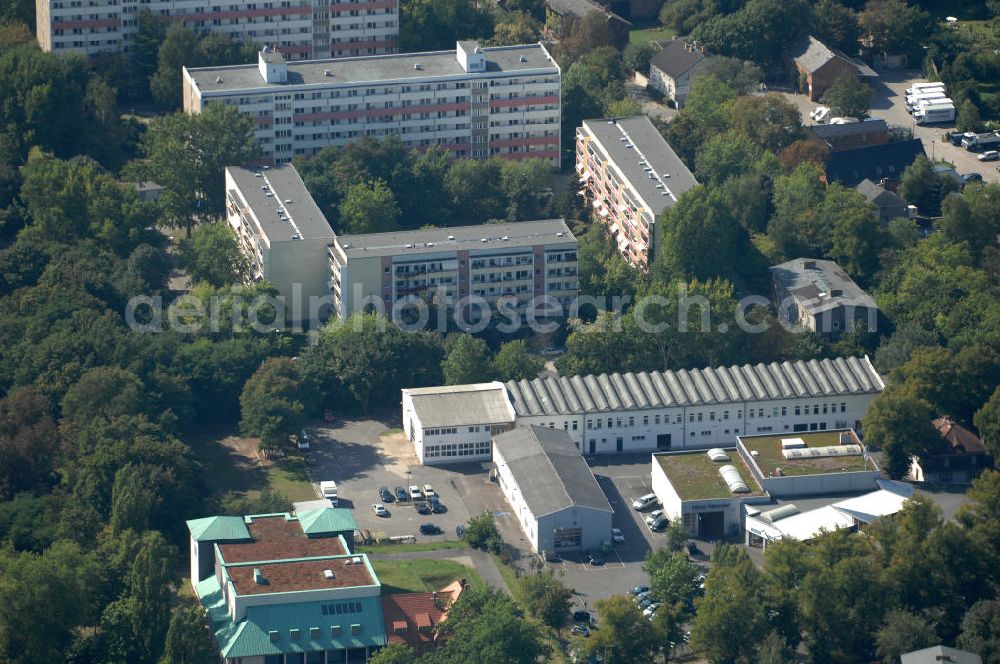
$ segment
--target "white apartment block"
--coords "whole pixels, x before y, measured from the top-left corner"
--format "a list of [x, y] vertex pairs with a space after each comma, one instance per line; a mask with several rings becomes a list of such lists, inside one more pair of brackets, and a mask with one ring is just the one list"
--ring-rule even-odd
[[293, 167], [287, 165], [255, 170], [229, 166], [225, 171], [227, 220], [236, 234], [240, 248], [250, 263], [250, 283], [266, 279], [277, 288], [284, 299], [286, 318], [294, 322], [319, 319], [320, 304], [329, 300], [329, 292], [326, 285], [328, 273], [327, 248], [334, 238], [334, 233]]
[[[729, 447], [736, 445], [738, 435], [858, 429], [871, 402], [885, 387], [868, 358], [847, 357], [843, 358], [686, 370], [539, 378], [505, 383], [503, 392], [494, 392], [495, 410], [511, 403], [517, 426], [534, 425], [566, 430], [580, 451], [587, 455]], [[463, 444], [468, 435], [460, 412], [452, 416], [450, 444]], [[404, 397], [404, 424], [407, 417]]]
[[378, 138], [397, 133], [405, 145], [418, 150], [440, 145], [453, 158], [543, 158], [557, 168], [560, 163], [560, 68], [541, 44], [484, 48], [471, 41], [462, 41], [455, 50], [292, 62], [275, 52], [262, 52], [256, 65], [183, 69], [183, 105], [186, 112], [199, 113], [210, 103], [230, 104], [253, 118], [265, 163], [287, 163], [295, 156], [309, 156], [328, 146], [343, 146], [363, 136]]
[[652, 264], [654, 252], [659, 243], [658, 219], [677, 202], [679, 196], [699, 183], [646, 116], [642, 115], [627, 118], [587, 120], [576, 131], [576, 169], [581, 187], [580, 192], [593, 208], [594, 219], [606, 223], [617, 249], [628, 262], [644, 268]]
[[198, 32], [218, 32], [229, 35], [233, 40], [276, 47], [293, 59], [304, 59], [374, 55], [395, 52], [399, 29], [398, 0], [333, 1], [329, 0], [272, 0], [261, 2], [245, 0], [216, 0], [220, 4], [212, 4], [203, 0], [36, 0], [37, 41], [44, 51], [73, 52], [94, 55], [105, 53], [132, 54], [139, 25], [139, 13], [148, 11], [171, 22], [181, 23]]
[[492, 312], [505, 307], [523, 317], [533, 300], [538, 317], [563, 316], [573, 307], [578, 291], [577, 240], [562, 219], [545, 220], [370, 234], [337, 236], [329, 248], [330, 282], [334, 310], [341, 319], [372, 307], [396, 318], [402, 311], [402, 307], [416, 298], [447, 309], [463, 306], [480, 307], [480, 311], [468, 311], [468, 318], [484, 316], [486, 305]]

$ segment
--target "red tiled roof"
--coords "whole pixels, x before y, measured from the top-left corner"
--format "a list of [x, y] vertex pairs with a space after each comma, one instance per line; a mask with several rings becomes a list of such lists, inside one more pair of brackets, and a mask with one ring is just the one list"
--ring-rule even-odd
[[976, 454], [985, 452], [985, 448], [979, 436], [961, 424], [954, 422], [949, 417], [941, 417], [932, 421], [932, 425], [938, 432], [942, 440], [948, 444], [954, 453], [961, 453]]
[[[351, 564], [352, 557], [292, 562], [279, 562], [256, 565], [227, 566], [227, 571], [239, 595], [254, 595], [283, 592], [371, 585], [375, 583], [364, 562]], [[254, 569], [259, 569], [265, 581], [264, 585], [256, 583], [254, 576]], [[324, 570], [333, 570], [334, 579], [326, 579]]]
[[338, 537], [316, 538], [308, 538], [303, 532], [298, 519], [286, 520], [284, 515], [253, 517], [247, 527], [254, 541], [218, 545], [225, 563], [283, 560], [310, 557], [343, 555], [348, 553]]
[[[433, 627], [445, 620], [450, 607], [458, 598], [465, 587], [463, 580], [458, 580], [436, 592], [391, 594], [381, 596], [384, 622], [389, 643], [403, 643], [412, 646], [419, 652], [437, 639]], [[400, 625], [405, 626], [405, 631], [396, 631]]]

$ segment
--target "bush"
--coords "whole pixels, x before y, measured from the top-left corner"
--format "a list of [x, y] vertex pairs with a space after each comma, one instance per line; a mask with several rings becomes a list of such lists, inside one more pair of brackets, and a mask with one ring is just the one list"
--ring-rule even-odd
[[491, 513], [487, 511], [481, 515], [471, 518], [465, 530], [464, 539], [471, 547], [499, 555], [503, 549], [503, 542]]

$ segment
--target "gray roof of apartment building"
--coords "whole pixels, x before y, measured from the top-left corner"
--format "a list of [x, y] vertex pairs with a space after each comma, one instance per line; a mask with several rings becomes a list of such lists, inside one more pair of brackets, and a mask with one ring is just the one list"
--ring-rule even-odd
[[748, 401], [823, 397], [881, 392], [885, 385], [866, 355], [863, 359], [856, 357], [684, 370], [590, 375], [557, 378], [549, 376], [530, 380], [508, 381], [506, 385], [518, 416], [563, 415], [661, 408], [733, 404]]
[[707, 57], [705, 53], [682, 39], [674, 39], [658, 42], [661, 48], [652, 58], [650, 64], [675, 80]]
[[[299, 85], [348, 85], [441, 77], [464, 77], [469, 75], [458, 62], [455, 50], [397, 54], [303, 61], [291, 61], [287, 63], [288, 83], [265, 83], [260, 74], [256, 63], [251, 64], [187, 69], [188, 73], [202, 92], [221, 94], [252, 89], [290, 88]], [[481, 48], [487, 60], [486, 73], [517, 72], [545, 69], [558, 72], [557, 65], [541, 44]]]
[[854, 188], [870, 202], [880, 208], [899, 206], [907, 206], [906, 201], [901, 196], [866, 178]]
[[432, 428], [469, 425], [474, 423], [485, 424], [510, 423], [514, 421], [514, 412], [501, 382], [418, 388], [408, 388], [403, 391], [409, 394], [415, 410], [423, 428]]
[[[836, 262], [828, 260], [799, 258], [769, 268], [773, 277], [781, 283], [792, 297], [810, 313], [815, 314], [842, 306], [878, 308], [872, 297], [857, 285]], [[839, 295], [833, 295], [834, 291], [839, 291]]]
[[599, 142], [608, 156], [622, 172], [631, 185], [656, 216], [673, 206], [680, 195], [697, 185], [697, 180], [645, 115], [624, 118], [584, 120], [584, 125]]
[[857, 62], [842, 52], [829, 47], [811, 35], [801, 37], [791, 52], [793, 60], [808, 72], [814, 72], [835, 58], [839, 58], [854, 66], [860, 75], [866, 77], [876, 77], [877, 73], [865, 64]]
[[521, 426], [493, 437], [494, 445], [508, 465], [526, 504], [536, 518], [572, 507], [584, 507], [611, 513], [613, 509], [602, 491], [586, 461], [572, 442], [568, 433], [562, 429], [534, 426]]
[[[250, 169], [232, 166], [227, 168], [271, 242], [298, 239], [323, 239], [332, 240], [334, 233], [327, 220], [309, 193], [295, 168], [289, 164], [259, 169]], [[292, 237], [299, 234], [299, 238]]]
[[349, 258], [423, 254], [465, 250], [469, 251], [496, 250], [518, 247], [530, 247], [540, 244], [570, 242], [575, 243], [576, 239], [562, 218], [545, 220], [426, 229], [407, 231], [338, 236], [336, 243]]
[[592, 12], [598, 12], [627, 24], [632, 25], [628, 21], [601, 4], [592, 0], [547, 0], [546, 4], [552, 11], [561, 16], [570, 16], [581, 18]]

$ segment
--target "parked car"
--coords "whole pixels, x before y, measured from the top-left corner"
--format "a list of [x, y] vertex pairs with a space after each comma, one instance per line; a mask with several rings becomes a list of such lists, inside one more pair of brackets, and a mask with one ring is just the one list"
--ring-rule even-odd
[[657, 503], [657, 498], [655, 494], [649, 493], [635, 499], [632, 504], [633, 509], [637, 511], [641, 511], [650, 507]]
[[651, 531], [654, 532], [660, 532], [664, 530], [668, 527], [668, 520], [665, 516], [661, 515], [655, 520], [651, 523], [648, 524]]
[[419, 486], [415, 485], [410, 485], [408, 488], [410, 500], [417, 500], [423, 497]]
[[574, 611], [572, 615], [573, 620], [577, 622], [584, 622], [589, 623], [591, 618], [589, 611], [580, 609]]
[[589, 563], [593, 566], [600, 566], [604, 564], [604, 560], [598, 552], [594, 551], [587, 552], [587, 559]]
[[578, 625], [580, 624], [572, 626], [574, 627], [571, 630], [572, 633], [580, 635], [584, 637], [589, 637], [590, 633], [589, 628], [585, 625]]
[[637, 594], [633, 598], [633, 602], [638, 605], [643, 601], [649, 597], [651, 591], [647, 590]]
[[387, 517], [391, 516], [384, 504], [378, 503], [380, 504], [372, 504], [371, 507], [372, 511], [379, 517]]
[[435, 524], [431, 523], [426, 523], [419, 526], [419, 530], [420, 534], [425, 535], [434, 535], [438, 534], [442, 532]]
[[540, 353], [544, 356], [553, 357], [561, 355], [564, 352], [559, 348], [554, 346], [550, 346], [545, 348]]
[[612, 541], [615, 543], [624, 543], [625, 539], [623, 533], [620, 529], [616, 528], [612, 528]]
[[321, 493], [324, 498], [328, 499], [333, 507], [338, 507], [339, 503], [338, 494], [338, 488], [336, 482], [332, 480], [320, 482], [320, 487]]
[[982, 182], [983, 178], [981, 174], [976, 172], [969, 173], [961, 175], [962, 184], [963, 186], [973, 182]]
[[700, 553], [700, 551], [696, 543], [688, 541], [687, 545], [687, 550], [688, 554], [692, 556], [696, 555]]
[[995, 161], [1000, 160], [1000, 152], [993, 150], [989, 150], [977, 155], [977, 159], [984, 162], [987, 161]]
[[304, 451], [308, 451], [310, 448], [310, 438], [307, 432], [304, 430], [298, 434], [297, 439], [297, 446], [299, 450]]
[[444, 513], [446, 510], [444, 506], [440, 502], [439, 498], [435, 495], [428, 496], [428, 501], [431, 511], [436, 514]]
[[430, 484], [424, 484], [422, 490], [424, 497], [429, 498], [433, 496], [437, 496], [433, 488]]
[[826, 106], [818, 106], [810, 112], [810, 118], [818, 123], [822, 123], [826, 120], [830, 113], [830, 108]]
[[461, 524], [455, 527], [456, 536], [460, 539], [464, 539], [465, 533], [465, 526]]
[[394, 496], [389, 490], [387, 486], [381, 486], [378, 491], [380, 498], [383, 502], [394, 502]]
[[660, 605], [659, 603], [653, 602], [646, 607], [643, 611], [643, 615], [647, 617], [653, 615]]
[[408, 501], [409, 497], [406, 490], [402, 487], [398, 486], [394, 488], [394, 493], [396, 500], [401, 502]]
[[634, 596], [649, 592], [649, 586], [636, 586], [629, 591], [629, 595], [630, 594]]
[[413, 504], [418, 514], [430, 514], [431, 510], [427, 502], [423, 500], [414, 500]]
[[651, 525], [655, 521], [662, 517], [664, 513], [662, 509], [658, 509], [660, 510], [655, 510], [648, 515], [645, 520], [647, 525]]

